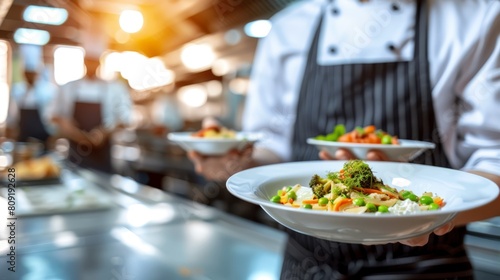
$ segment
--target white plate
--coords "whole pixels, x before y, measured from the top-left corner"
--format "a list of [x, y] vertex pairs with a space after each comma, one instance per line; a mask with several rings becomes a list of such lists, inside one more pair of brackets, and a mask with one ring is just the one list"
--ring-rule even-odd
[[312, 138], [308, 138], [306, 143], [317, 146], [318, 150], [324, 150], [328, 152], [333, 156], [338, 148], [344, 148], [350, 150], [358, 159], [366, 159], [366, 153], [370, 150], [374, 149], [379, 150], [385, 153], [391, 161], [408, 161], [413, 159], [426, 150], [435, 148], [435, 144], [430, 142], [411, 140], [399, 139], [400, 145], [386, 144], [375, 144], [353, 143], [339, 142], [319, 140]]
[[281, 187], [297, 184], [307, 186], [313, 174], [325, 176], [327, 172], [340, 170], [346, 161], [306, 161], [268, 165], [245, 170], [235, 174], [228, 179], [227, 186], [229, 192], [241, 199], [261, 206], [276, 221], [293, 230], [309, 235], [328, 240], [352, 243], [371, 244], [394, 242], [429, 233], [452, 219], [457, 213], [484, 205], [493, 200], [499, 193], [498, 186], [491, 181], [479, 176], [465, 172], [451, 169], [407, 163], [385, 162], [373, 162], [367, 161], [376, 176], [382, 179], [384, 183], [391, 185], [399, 190], [404, 189], [413, 191], [417, 195], [430, 191], [443, 198], [446, 204], [440, 210], [428, 211], [405, 215], [386, 214], [378, 215], [371, 213], [358, 214], [320, 211], [298, 208], [294, 208], [271, 202], [270, 198], [275, 195]]
[[187, 151], [193, 150], [206, 155], [223, 155], [233, 148], [238, 150], [243, 148], [247, 145], [255, 142], [261, 139], [262, 137], [260, 133], [237, 132], [235, 139], [223, 138], [213, 138], [193, 137], [191, 132], [168, 133], [168, 139], [178, 144]]

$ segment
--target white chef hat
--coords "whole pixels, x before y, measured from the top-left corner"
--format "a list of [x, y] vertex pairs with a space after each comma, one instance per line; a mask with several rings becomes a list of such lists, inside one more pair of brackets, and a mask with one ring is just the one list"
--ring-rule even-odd
[[25, 71], [38, 72], [42, 69], [43, 63], [43, 50], [42, 46], [27, 44], [22, 44], [19, 46], [19, 50], [23, 65]]

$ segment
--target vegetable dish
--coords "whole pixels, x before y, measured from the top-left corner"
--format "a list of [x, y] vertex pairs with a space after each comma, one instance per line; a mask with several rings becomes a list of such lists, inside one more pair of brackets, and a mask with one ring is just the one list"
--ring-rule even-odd
[[276, 195], [269, 199], [273, 202], [293, 207], [325, 211], [359, 213], [373, 212], [378, 213], [408, 214], [422, 211], [439, 210], [444, 206], [445, 202], [442, 198], [430, 192], [426, 192], [418, 196], [411, 191], [405, 190], [398, 190], [383, 183], [383, 181], [375, 176], [368, 164], [361, 160], [350, 160], [345, 163], [340, 171], [327, 173], [325, 177], [315, 174], [310, 178], [309, 186], [302, 186], [298, 184], [294, 186], [285, 186], [278, 190]]
[[319, 135], [314, 138], [320, 140], [353, 143], [382, 144], [388, 144], [397, 145], [399, 144], [398, 137], [390, 134], [380, 129], [378, 129], [373, 125], [362, 127], [357, 127], [353, 130], [349, 132], [346, 132], [345, 126], [341, 124], [338, 124], [331, 133], [324, 135]]

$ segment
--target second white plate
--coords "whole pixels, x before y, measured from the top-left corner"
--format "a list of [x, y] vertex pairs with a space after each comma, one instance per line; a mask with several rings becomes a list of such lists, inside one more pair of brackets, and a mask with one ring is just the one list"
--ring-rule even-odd
[[180, 145], [184, 150], [189, 151], [193, 150], [205, 155], [222, 155], [233, 149], [239, 150], [245, 147], [246, 145], [251, 144], [261, 139], [262, 135], [259, 133], [241, 132], [237, 132], [235, 138], [210, 138], [196, 137], [192, 136], [192, 132], [177, 132], [177, 133], [168, 133], [168, 139]]
[[312, 138], [308, 138], [307, 143], [315, 146], [320, 150], [324, 150], [328, 152], [332, 155], [340, 148], [349, 149], [358, 159], [366, 159], [366, 155], [369, 150], [378, 150], [385, 153], [391, 161], [408, 161], [413, 159], [425, 151], [431, 149], [435, 149], [435, 144], [430, 142], [411, 140], [399, 139], [400, 145], [353, 143], [339, 142], [320, 140]]

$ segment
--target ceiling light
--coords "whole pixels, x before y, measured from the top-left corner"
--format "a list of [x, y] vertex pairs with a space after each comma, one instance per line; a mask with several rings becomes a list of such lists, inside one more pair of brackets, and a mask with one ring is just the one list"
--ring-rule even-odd
[[61, 8], [49, 7], [29, 5], [25, 10], [23, 14], [23, 19], [28, 22], [53, 25], [60, 25], [66, 21], [68, 17], [68, 13], [65, 9]]
[[205, 70], [211, 66], [215, 59], [215, 54], [211, 46], [207, 44], [188, 44], [183, 47], [181, 54], [181, 60], [186, 67], [191, 70]]
[[231, 29], [224, 34], [224, 38], [227, 44], [231, 45], [235, 45], [239, 43], [241, 40], [241, 36], [242, 38], [240, 31], [239, 31], [235, 29]]
[[135, 33], [139, 31], [142, 27], [144, 22], [143, 16], [141, 12], [136, 10], [125, 10], [121, 12], [119, 19], [119, 23], [122, 30], [128, 33]]
[[62, 85], [74, 80], [80, 79], [85, 75], [84, 58], [84, 52], [83, 48], [70, 46], [58, 46], [54, 52], [54, 76], [55, 80], [58, 85]]
[[212, 73], [217, 76], [223, 76], [229, 73], [231, 69], [231, 65], [230, 64], [227, 60], [223, 59], [218, 59], [213, 63], [212, 68]]
[[35, 29], [20, 28], [15, 31], [14, 36], [14, 41], [19, 44], [24, 44], [43, 45], [47, 44], [50, 39], [50, 35], [48, 31]]
[[217, 80], [213, 80], [206, 82], [205, 85], [207, 91], [208, 97], [215, 98], [217, 98], [221, 96], [223, 91], [223, 87], [221, 82]]
[[245, 34], [250, 37], [258, 38], [262, 38], [266, 36], [270, 31], [272, 27], [271, 21], [267, 20], [258, 20], [251, 22], [247, 23], [244, 27]]
[[203, 106], [207, 101], [208, 97], [208, 94], [205, 87], [201, 85], [197, 84], [195, 85], [191, 85], [183, 87], [178, 90], [178, 97], [182, 103], [183, 102], [186, 105], [190, 107], [194, 107], [194, 108]]
[[233, 93], [241, 95], [245, 95], [247, 93], [249, 86], [249, 79], [247, 78], [237, 77], [239, 78], [232, 79], [229, 83], [229, 88]]
[[[0, 82], [0, 124], [4, 124], [7, 119], [9, 108], [9, 87], [7, 83], [5, 82]], [[2, 167], [1, 164], [0, 167]]]

